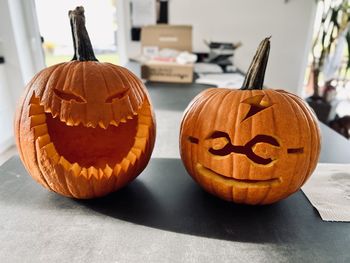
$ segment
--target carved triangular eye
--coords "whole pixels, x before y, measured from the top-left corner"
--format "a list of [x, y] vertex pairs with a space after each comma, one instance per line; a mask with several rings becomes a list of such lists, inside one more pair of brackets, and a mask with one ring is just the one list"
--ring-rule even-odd
[[80, 103], [86, 103], [86, 100], [83, 98], [79, 96], [69, 92], [56, 89], [54, 89], [54, 94], [63, 100], [68, 101], [74, 101]]
[[108, 103], [113, 103], [111, 102], [115, 99], [120, 99], [124, 97], [128, 92], [130, 90], [124, 90], [126, 91], [119, 92], [111, 95], [107, 97], [107, 98], [105, 102]]

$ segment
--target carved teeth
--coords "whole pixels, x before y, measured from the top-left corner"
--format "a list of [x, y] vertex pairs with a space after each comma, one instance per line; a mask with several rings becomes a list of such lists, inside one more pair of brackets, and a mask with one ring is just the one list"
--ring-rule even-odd
[[105, 129], [109, 126], [107, 126], [101, 121], [100, 120], [99, 125], [100, 127], [104, 129]]
[[74, 126], [74, 124], [75, 124], [73, 119], [69, 118], [66, 123], [66, 125], [70, 126]]
[[72, 166], [72, 164], [68, 161], [62, 156], [61, 156], [58, 163], [63, 166], [65, 170], [70, 170], [70, 169]]
[[89, 175], [87, 170], [84, 166], [81, 170], [80, 175], [88, 179], [89, 179]]
[[121, 169], [121, 165], [120, 164], [116, 164], [113, 171], [116, 176], [120, 173]]
[[140, 124], [148, 125], [152, 123], [152, 119], [151, 116], [141, 115], [139, 115], [139, 119], [138, 119]]
[[31, 128], [38, 125], [46, 123], [46, 115], [44, 114], [36, 114], [38, 115], [34, 115], [30, 117], [30, 128]]
[[143, 150], [133, 147], [131, 150], [136, 156], [137, 160], [138, 159], [141, 157], [142, 151]]
[[140, 149], [141, 151], [145, 151], [144, 150], [146, 147], [147, 138], [142, 138], [136, 137], [135, 140], [134, 147]]
[[123, 171], [126, 172], [129, 168], [130, 164], [130, 160], [129, 160], [126, 158], [124, 158], [121, 163], [122, 164], [120, 164]]
[[[94, 127], [99, 126], [104, 129], [107, 129], [110, 124], [118, 127], [120, 123], [125, 123], [135, 117], [133, 116], [138, 116], [138, 120], [136, 137], [133, 145], [124, 159], [112, 168], [107, 164], [102, 168], [91, 166], [88, 168], [82, 167], [76, 162], [72, 164], [64, 156], [60, 156], [56, 149], [54, 144], [51, 140], [46, 122], [47, 113], [51, 115], [53, 118], [57, 117], [68, 126], [77, 126], [82, 124], [82, 120], [76, 120], [70, 117], [66, 120], [63, 119], [66, 117], [59, 113], [52, 114], [50, 108], [39, 105], [39, 99], [34, 98], [29, 106], [30, 127], [32, 128], [34, 136], [36, 148], [38, 152], [49, 158], [52, 164], [58, 164], [67, 171], [70, 171], [73, 176], [83, 176], [89, 180], [92, 176], [98, 179], [102, 177], [110, 178], [112, 176], [117, 176], [133, 168], [140, 158], [148, 146], [147, 143], [150, 132], [150, 126], [153, 122], [151, 114], [148, 112], [133, 112], [129, 115], [119, 120], [113, 120], [109, 123], [101, 121], [97, 123], [93, 122], [83, 123], [85, 127]], [[144, 109], [148, 109], [146, 105]]]
[[105, 174], [108, 178], [113, 174], [113, 170], [107, 163], [106, 166], [103, 170], [104, 176]]
[[134, 153], [130, 150], [126, 158], [129, 160], [132, 165], [134, 165], [136, 163], [137, 157], [135, 153]]
[[37, 137], [39, 138], [37, 139], [39, 148], [41, 148], [45, 146], [51, 142], [50, 137], [48, 134], [46, 134], [42, 136]]
[[34, 138], [36, 139], [40, 136], [44, 135], [48, 133], [48, 131], [46, 123], [33, 127], [34, 133]]
[[114, 120], [109, 123], [112, 125], [118, 127], [119, 125], [119, 123], [118, 123]]
[[40, 102], [40, 98], [36, 96], [34, 92], [33, 93], [31, 97], [30, 102], [30, 103], [35, 104], [39, 104]]
[[144, 138], [148, 137], [149, 133], [149, 127], [147, 125], [143, 124], [140, 124], [139, 123], [137, 132], [136, 137]]
[[92, 176], [96, 178], [97, 179], [99, 179], [99, 175], [98, 171], [94, 166], [90, 166], [88, 169], [88, 174], [90, 179]]
[[91, 127], [95, 128], [96, 126], [97, 125], [90, 122], [89, 121], [86, 125], [86, 127]]
[[75, 162], [72, 166], [71, 169], [72, 173], [76, 176], [80, 176], [79, 175], [82, 169], [79, 164]]
[[34, 115], [44, 113], [44, 108], [41, 106], [37, 104], [30, 104], [29, 109], [29, 116], [33, 116]]

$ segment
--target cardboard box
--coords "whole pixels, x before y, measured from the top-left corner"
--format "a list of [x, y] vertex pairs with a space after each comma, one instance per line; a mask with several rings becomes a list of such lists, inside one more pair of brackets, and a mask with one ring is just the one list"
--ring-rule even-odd
[[[174, 49], [178, 51], [185, 51], [192, 52], [192, 26], [166, 25], [153, 25], [149, 26], [143, 27], [141, 33], [141, 44], [142, 50], [146, 49], [150, 50], [153, 46], [161, 49], [167, 48]], [[151, 81], [183, 83], [191, 83], [193, 80], [193, 71], [194, 67], [193, 64], [187, 64], [183, 65], [175, 62], [170, 62], [148, 61], [150, 62], [143, 63], [141, 67], [141, 77]]]

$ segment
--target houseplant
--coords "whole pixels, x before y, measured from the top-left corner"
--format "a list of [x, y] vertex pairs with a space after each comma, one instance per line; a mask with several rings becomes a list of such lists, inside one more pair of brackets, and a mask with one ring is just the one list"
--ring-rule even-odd
[[[320, 16], [317, 17], [316, 26], [317, 30], [315, 33], [311, 52], [312, 58], [310, 69], [309, 81], [309, 85], [312, 86], [313, 94], [307, 98], [307, 102], [315, 111], [319, 119], [324, 122], [327, 122], [331, 106], [329, 102], [325, 100], [321, 90], [322, 82], [329, 86], [337, 71], [344, 56], [344, 50], [346, 45], [349, 54], [350, 46], [350, 34], [349, 30], [350, 24], [350, 0], [344, 0], [334, 1], [330, 0], [318, 0], [318, 8]], [[346, 70], [350, 68], [350, 60], [347, 58]]]

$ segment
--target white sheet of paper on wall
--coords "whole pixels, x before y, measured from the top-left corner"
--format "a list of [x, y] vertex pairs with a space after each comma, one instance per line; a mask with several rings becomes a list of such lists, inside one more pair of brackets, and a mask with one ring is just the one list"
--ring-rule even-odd
[[156, 0], [131, 0], [131, 15], [132, 27], [141, 27], [147, 25], [151, 25], [156, 24], [157, 17], [156, 14]]

